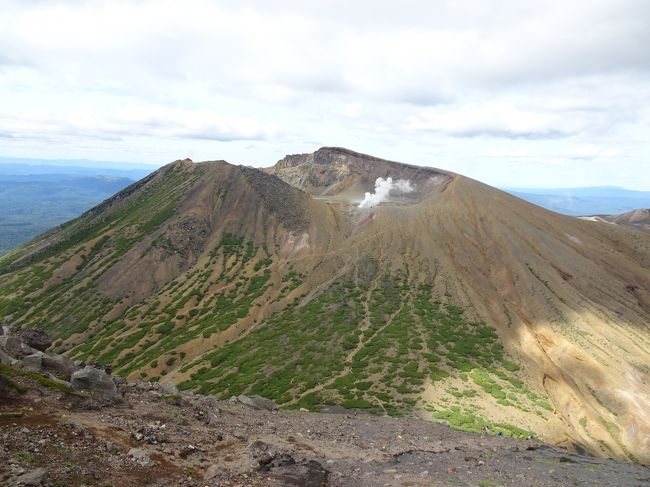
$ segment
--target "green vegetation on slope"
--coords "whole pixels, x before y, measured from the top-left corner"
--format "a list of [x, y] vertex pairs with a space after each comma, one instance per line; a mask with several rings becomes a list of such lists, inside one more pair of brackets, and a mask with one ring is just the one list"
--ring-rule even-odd
[[[206, 354], [183, 366], [182, 370], [191, 373], [191, 378], [180, 385], [184, 389], [191, 389], [225, 398], [242, 393], [263, 395], [289, 407], [313, 408], [320, 404], [339, 404], [349, 408], [359, 408], [396, 415], [407, 414], [420, 400], [426, 381], [437, 382], [452, 376], [463, 376], [466, 381], [471, 380], [503, 405], [518, 408], [550, 407], [542, 398], [527, 390], [516, 374], [519, 367], [505, 359], [494, 329], [484, 324], [464, 320], [462, 309], [433, 300], [431, 285], [412, 285], [407, 279], [384, 275], [373, 289], [342, 279], [306, 302], [297, 299], [283, 311], [271, 316], [244, 337]], [[478, 393], [470, 387], [463, 391], [453, 391], [460, 397], [472, 397]], [[514, 426], [507, 430], [521, 434]]]
[[[36, 326], [52, 332], [59, 338], [66, 339], [74, 334], [84, 332], [93, 324], [100, 324], [117, 303], [99, 294], [96, 289], [97, 280], [126, 253], [136, 244], [160, 226], [173, 214], [182, 194], [197, 179], [198, 173], [190, 177], [179, 169], [172, 167], [163, 175], [148, 182], [150, 184], [130, 198], [115, 203], [98, 216], [90, 214], [66, 224], [55, 234], [39, 237], [38, 241], [50, 239], [51, 243], [29, 261], [21, 262], [20, 258], [26, 253], [24, 248], [0, 258], [0, 272], [14, 271], [0, 277], [0, 315], [10, 316], [12, 321], [25, 326]], [[54, 279], [56, 272], [71, 259], [79, 260], [75, 273], [65, 278]]]
[[[116, 372], [124, 376], [148, 366], [157, 369], [160, 364], [163, 376], [176, 363], [177, 349], [192, 340], [210, 338], [213, 334], [225, 330], [250, 314], [252, 306], [267, 290], [271, 273], [268, 267], [273, 261], [267, 258], [253, 264], [253, 259], [259, 248], [251, 242], [227, 233], [210, 253], [208, 261], [200, 268], [196, 268], [172, 281], [144, 302], [127, 309], [121, 318], [114, 321], [98, 333], [72, 350], [71, 355], [78, 360], [90, 360], [113, 365]], [[250, 272], [252, 266], [255, 270], [248, 280], [240, 276], [246, 267]]]

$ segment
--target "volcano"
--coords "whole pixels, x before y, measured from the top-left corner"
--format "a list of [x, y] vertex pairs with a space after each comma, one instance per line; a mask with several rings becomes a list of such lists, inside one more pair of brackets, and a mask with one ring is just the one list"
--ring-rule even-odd
[[[173, 381], [184, 389], [225, 398], [241, 394], [260, 394], [287, 408], [317, 409], [330, 405], [398, 416], [418, 416], [470, 431], [488, 430], [514, 436], [534, 435], [557, 445], [650, 464], [650, 235], [622, 225], [583, 220], [553, 213], [469, 178], [443, 170], [388, 161], [340, 148], [322, 148], [312, 154], [289, 155], [271, 167], [259, 169], [219, 161], [195, 163], [183, 159], [165, 166], [77, 218], [37, 238], [0, 259], [0, 314], [6, 323], [42, 328], [54, 335], [54, 349], [77, 360], [110, 364], [115, 372], [131, 380]], [[377, 196], [372, 206], [359, 207], [368, 194]], [[378, 196], [378, 181], [395, 185]]]

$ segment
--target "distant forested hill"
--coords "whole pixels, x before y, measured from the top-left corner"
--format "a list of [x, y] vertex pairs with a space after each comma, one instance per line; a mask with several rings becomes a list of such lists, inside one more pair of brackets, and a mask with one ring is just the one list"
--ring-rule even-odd
[[78, 177], [67, 175], [0, 175], [0, 254], [3, 254], [41, 233], [77, 216], [132, 183], [133, 179], [111, 176], [88, 176]]
[[0, 255], [4, 254], [41, 233], [75, 217], [106, 199], [130, 184], [152, 172], [156, 167], [152, 165], [101, 161], [77, 160], [32, 159], [9, 157], [0, 157]]

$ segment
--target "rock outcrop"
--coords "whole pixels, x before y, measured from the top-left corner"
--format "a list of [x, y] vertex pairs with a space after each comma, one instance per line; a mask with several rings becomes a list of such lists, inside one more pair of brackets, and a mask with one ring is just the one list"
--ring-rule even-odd
[[16, 335], [20, 337], [25, 344], [30, 347], [43, 352], [51, 346], [52, 340], [48, 333], [42, 330], [35, 328], [20, 328], [16, 331]]
[[99, 391], [114, 397], [119, 397], [118, 389], [115, 383], [105, 370], [91, 366], [87, 366], [82, 369], [74, 372], [71, 377], [70, 386], [72, 390], [83, 391]]

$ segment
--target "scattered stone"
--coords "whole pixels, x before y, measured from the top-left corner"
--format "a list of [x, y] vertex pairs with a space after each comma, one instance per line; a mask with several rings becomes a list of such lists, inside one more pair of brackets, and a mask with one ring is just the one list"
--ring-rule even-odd
[[274, 460], [274, 456], [269, 452], [265, 452], [260, 455], [259, 455], [257, 459], [260, 470], [268, 470], [270, 467], [271, 462]]
[[296, 462], [294, 458], [290, 455], [286, 453], [281, 453], [274, 459], [273, 464], [274, 467], [283, 467], [291, 465], [294, 465]]
[[248, 441], [248, 435], [246, 435], [243, 431], [239, 430], [235, 430], [232, 434], [233, 437], [245, 442]]
[[180, 457], [184, 459], [186, 458], [192, 454], [196, 453], [198, 450], [195, 446], [190, 444], [180, 450], [179, 455]]
[[147, 382], [140, 381], [136, 381], [129, 384], [129, 387], [136, 392], [146, 392], [150, 390], [151, 390], [151, 384]]
[[221, 411], [218, 406], [218, 402], [213, 396], [192, 396], [188, 398], [194, 406], [197, 418], [201, 420], [206, 424], [217, 424]]
[[152, 427], [142, 427], [135, 431], [131, 433], [131, 437], [135, 440], [139, 442], [143, 441], [149, 444], [156, 445], [154, 444], [164, 443], [164, 438], [160, 430], [165, 427], [158, 424]]
[[138, 448], [131, 448], [127, 454], [132, 460], [141, 466], [148, 467], [152, 466], [152, 462], [149, 454], [145, 450]]
[[177, 395], [179, 394], [179, 390], [177, 386], [175, 384], [171, 383], [161, 383], [158, 388], [159, 392], [163, 395]]
[[314, 460], [310, 460], [307, 464], [307, 474], [303, 485], [306, 487], [321, 487], [327, 485], [328, 481], [329, 471], [323, 467], [320, 463]]
[[269, 445], [259, 440], [257, 440], [251, 444], [251, 453], [254, 457], [258, 457], [269, 450]]
[[38, 468], [23, 474], [16, 478], [16, 484], [24, 486], [40, 486], [46, 478], [47, 472], [45, 468]]
[[206, 470], [204, 474], [204, 480], [210, 480], [216, 478], [227, 479], [229, 476], [227, 469], [221, 465], [214, 464], [209, 466]]
[[116, 444], [110, 441], [106, 441], [105, 446], [106, 451], [110, 453], [119, 453], [120, 449]]

